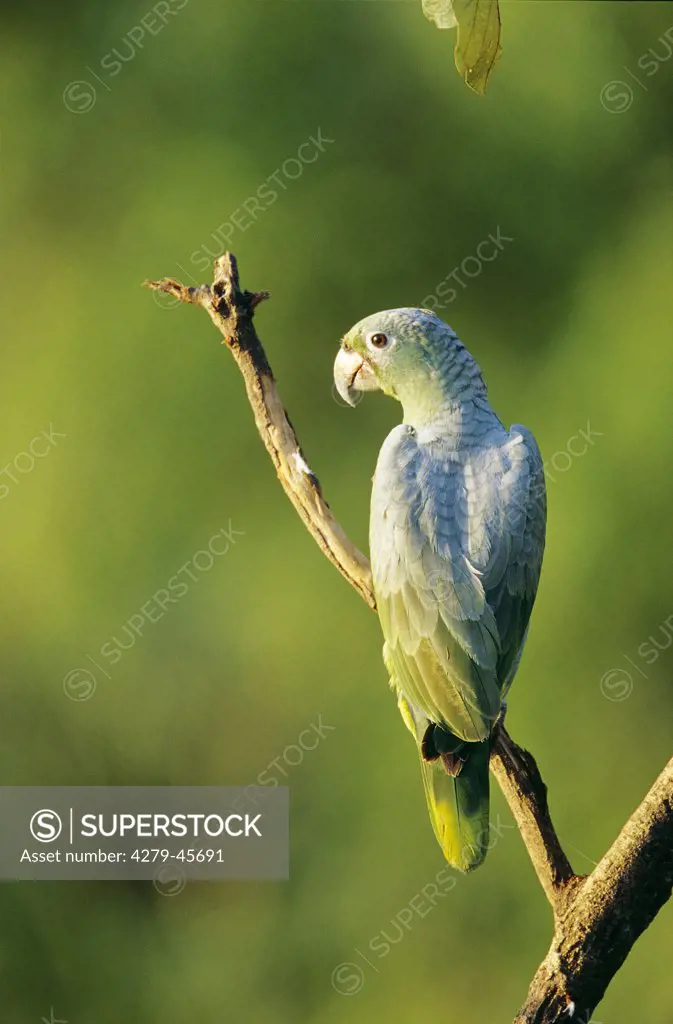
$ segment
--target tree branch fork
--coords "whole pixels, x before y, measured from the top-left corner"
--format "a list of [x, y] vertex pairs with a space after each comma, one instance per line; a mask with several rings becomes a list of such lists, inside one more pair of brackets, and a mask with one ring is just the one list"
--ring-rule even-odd
[[[572, 1021], [589, 1024], [592, 1012], [639, 937], [671, 895], [673, 884], [673, 758], [668, 764], [594, 870], [587, 877], [575, 874], [563, 849], [550, 816], [546, 788], [533, 756], [513, 741], [502, 724], [497, 727], [491, 758], [491, 771], [503, 791], [553, 913], [554, 931], [551, 947], [532, 980], [526, 1001], [513, 1024], [549, 1024]], [[272, 461], [283, 489], [318, 546], [371, 609], [376, 609], [368, 558], [349, 540], [326, 501], [317, 477], [309, 466], [281, 400], [269, 362], [253, 324], [254, 312], [269, 293], [241, 290], [236, 257], [227, 252], [216, 260], [213, 284], [190, 288], [171, 278], [145, 283], [152, 289], [206, 310], [235, 360], [242, 376], [257, 429]]]

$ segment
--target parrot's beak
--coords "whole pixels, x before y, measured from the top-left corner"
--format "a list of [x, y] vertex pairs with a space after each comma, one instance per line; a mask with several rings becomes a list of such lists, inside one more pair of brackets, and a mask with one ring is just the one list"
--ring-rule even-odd
[[351, 406], [356, 406], [355, 395], [358, 391], [378, 390], [379, 386], [371, 368], [362, 356], [351, 349], [341, 347], [334, 363], [334, 378], [336, 389], [343, 400]]

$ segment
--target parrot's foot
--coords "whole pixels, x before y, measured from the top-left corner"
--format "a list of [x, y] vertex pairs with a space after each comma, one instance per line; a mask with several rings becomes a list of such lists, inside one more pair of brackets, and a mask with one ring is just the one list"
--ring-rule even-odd
[[444, 726], [433, 723], [429, 723], [422, 741], [421, 751], [423, 758], [426, 762], [434, 762], [440, 758], [448, 774], [455, 777], [459, 775], [465, 761], [465, 757], [467, 744]]
[[446, 770], [447, 774], [455, 778], [459, 776], [464, 766], [465, 762], [461, 757], [456, 754], [441, 754], [441, 760], [443, 765]]
[[492, 729], [489, 739], [489, 748], [492, 752], [499, 734], [500, 728], [504, 728], [505, 717], [507, 710], [507, 704], [505, 700], [502, 700], [500, 711]]

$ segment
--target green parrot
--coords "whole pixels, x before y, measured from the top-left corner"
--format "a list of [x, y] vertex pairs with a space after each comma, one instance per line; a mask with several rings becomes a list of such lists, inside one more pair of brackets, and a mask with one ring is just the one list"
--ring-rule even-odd
[[507, 430], [491, 408], [481, 370], [450, 327], [429, 310], [404, 308], [379, 312], [360, 321], [344, 337], [333, 369], [337, 391], [352, 406], [358, 392], [379, 390], [403, 404], [403, 422], [391, 431], [380, 450], [373, 482], [370, 525], [370, 548], [374, 590], [384, 639], [383, 657], [404, 721], [416, 740], [431, 821], [446, 860], [464, 873], [481, 864], [489, 846], [489, 756], [492, 736], [521, 655], [539, 580], [545, 540], [546, 500], [543, 464], [536, 441], [527, 428], [516, 425]]

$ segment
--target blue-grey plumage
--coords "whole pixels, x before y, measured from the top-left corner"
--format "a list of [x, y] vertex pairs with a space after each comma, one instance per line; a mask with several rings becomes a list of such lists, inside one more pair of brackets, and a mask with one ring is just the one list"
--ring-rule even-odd
[[384, 657], [405, 721], [417, 739], [432, 821], [448, 860], [466, 871], [482, 861], [488, 842], [488, 742], [520, 657], [539, 580], [545, 537], [546, 505], [542, 460], [531, 432], [518, 425], [507, 431], [489, 404], [481, 370], [451, 329], [429, 311], [406, 308], [377, 313], [360, 322], [346, 334], [334, 367], [337, 387], [348, 402], [356, 390], [381, 390], [402, 402], [405, 421], [391, 432], [382, 446], [374, 476], [370, 525], [370, 546], [374, 587], [385, 642]]

